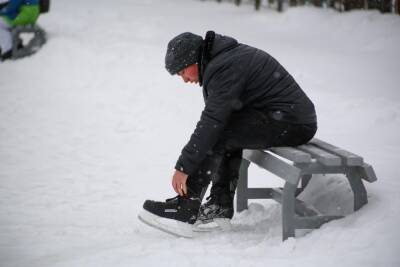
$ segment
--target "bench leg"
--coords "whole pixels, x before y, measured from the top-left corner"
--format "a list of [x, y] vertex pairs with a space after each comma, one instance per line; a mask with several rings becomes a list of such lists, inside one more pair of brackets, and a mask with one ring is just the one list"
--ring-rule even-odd
[[310, 174], [306, 175], [303, 175], [301, 178], [301, 188], [298, 188], [295, 194], [296, 198], [300, 193], [304, 192], [303, 191], [310, 181], [312, 177], [312, 175]]
[[244, 210], [248, 208], [248, 170], [250, 163], [250, 162], [244, 159], [242, 159], [241, 165], [239, 171], [239, 176], [237, 188], [237, 193], [236, 197], [237, 203], [237, 211], [239, 212]]
[[283, 194], [282, 207], [282, 211], [283, 241], [284, 241], [290, 237], [294, 237], [295, 235], [295, 195], [297, 186], [293, 184], [286, 182], [284, 187]]
[[349, 182], [353, 192], [354, 196], [354, 211], [358, 210], [368, 202], [366, 189], [362, 181], [361, 175], [356, 169], [352, 168], [352, 169], [348, 170], [346, 176]]
[[301, 179], [301, 185], [303, 190], [304, 190], [306, 186], [307, 186], [310, 181], [312, 177], [311, 173], [310, 175], [303, 175]]

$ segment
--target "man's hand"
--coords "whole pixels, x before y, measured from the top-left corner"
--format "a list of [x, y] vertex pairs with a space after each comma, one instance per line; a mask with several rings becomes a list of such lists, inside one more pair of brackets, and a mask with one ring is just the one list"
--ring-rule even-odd
[[173, 176], [172, 181], [172, 185], [174, 189], [174, 191], [180, 195], [181, 196], [183, 196], [187, 194], [187, 190], [186, 183], [188, 175], [180, 171], [176, 170]]

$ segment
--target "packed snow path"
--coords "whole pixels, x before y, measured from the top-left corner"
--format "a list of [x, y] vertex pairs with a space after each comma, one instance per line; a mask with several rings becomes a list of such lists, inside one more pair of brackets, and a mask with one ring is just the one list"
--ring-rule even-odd
[[[400, 201], [398, 169], [400, 145], [398, 137], [400, 126], [399, 76], [400, 62], [400, 20], [398, 16], [362, 11], [340, 14], [332, 10], [307, 7], [293, 8], [282, 14], [266, 9], [256, 13], [251, 5], [236, 7], [230, 3], [219, 4], [213, 1], [163, 0], [142, 1], [104, 0], [70, 1], [53, 1], [52, 11], [38, 21], [48, 31], [49, 41], [34, 57], [0, 64], [0, 266], [69, 266], [339, 266], [400, 266]], [[356, 213], [286, 242], [281, 242], [280, 206], [273, 202], [261, 201], [251, 204], [249, 210], [235, 216], [233, 231], [228, 233], [204, 234], [192, 240], [179, 239], [148, 227], [138, 221], [137, 216], [145, 199], [149, 198], [161, 200], [174, 195], [170, 183], [173, 167], [181, 149], [186, 143], [204, 107], [199, 86], [185, 84], [177, 77], [172, 77], [164, 70], [164, 55], [167, 43], [172, 37], [184, 31], [192, 31], [202, 35], [209, 29], [237, 38], [241, 42], [262, 48], [278, 59], [293, 75], [316, 104], [319, 121], [318, 137], [361, 155], [373, 165], [379, 182], [367, 185], [370, 203]], [[320, 209], [348, 213], [352, 199], [344, 177], [333, 176], [314, 181], [302, 197]], [[255, 168], [251, 186], [266, 185], [278, 181]]]

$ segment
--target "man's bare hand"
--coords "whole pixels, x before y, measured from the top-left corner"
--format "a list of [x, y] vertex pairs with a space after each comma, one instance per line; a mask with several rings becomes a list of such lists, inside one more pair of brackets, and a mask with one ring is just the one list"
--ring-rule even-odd
[[174, 191], [180, 195], [181, 196], [183, 196], [187, 194], [187, 188], [186, 183], [188, 175], [180, 171], [176, 170], [173, 176], [172, 181], [172, 185], [174, 189]]

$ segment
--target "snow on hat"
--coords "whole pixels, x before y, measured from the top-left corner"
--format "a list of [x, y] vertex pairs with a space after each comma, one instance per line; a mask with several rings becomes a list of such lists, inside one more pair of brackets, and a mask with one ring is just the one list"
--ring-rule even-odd
[[165, 58], [165, 66], [168, 72], [172, 75], [177, 73], [187, 67], [197, 62], [199, 49], [203, 41], [202, 37], [189, 32], [185, 32], [175, 37], [168, 43], [167, 52]]

